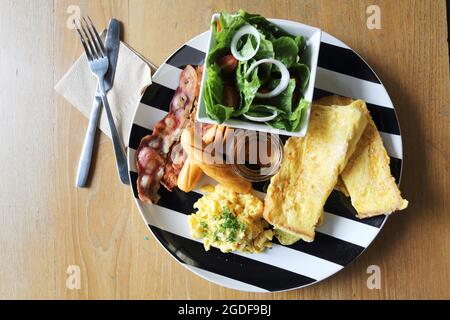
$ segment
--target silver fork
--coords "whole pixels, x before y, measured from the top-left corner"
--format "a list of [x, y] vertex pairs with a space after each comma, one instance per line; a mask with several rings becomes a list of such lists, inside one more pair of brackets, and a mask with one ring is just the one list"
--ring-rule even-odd
[[[90, 18], [88, 17], [89, 23], [83, 16], [82, 20], [74, 23], [77, 31], [79, 35], [86, 54], [91, 72], [95, 75], [98, 80], [98, 85], [101, 97], [107, 116], [110, 128], [116, 159], [119, 176], [122, 183], [130, 185], [128, 173], [128, 167], [123, 145], [117, 131], [106, 94], [104, 77], [109, 67], [109, 63], [108, 58], [105, 53], [105, 49], [102, 41], [97, 31]], [[83, 166], [83, 157], [80, 161], [80, 165]], [[90, 161], [86, 164], [90, 166]]]

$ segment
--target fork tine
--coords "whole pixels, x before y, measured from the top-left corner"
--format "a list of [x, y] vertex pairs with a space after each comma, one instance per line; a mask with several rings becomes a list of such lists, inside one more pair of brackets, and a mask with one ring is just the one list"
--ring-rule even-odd
[[80, 38], [81, 42], [83, 46], [87, 57], [89, 61], [93, 59], [92, 54], [90, 51], [89, 47], [86, 45], [86, 41], [81, 32], [77, 23], [75, 19], [74, 18], [73, 22], [75, 26], [77, 32]]
[[[103, 57], [104, 55], [104, 51], [103, 53], [102, 47], [98, 42], [98, 40], [94, 35], [95, 32], [91, 29], [93, 29], [93, 24], [88, 23], [88, 21], [83, 16], [83, 20], [86, 25], [88, 31], [90, 35], [92, 42], [95, 47], [97, 54], [98, 58]], [[101, 44], [101, 41], [100, 42]]]
[[78, 20], [80, 21], [81, 28], [83, 32], [87, 43], [90, 49], [93, 59], [96, 59], [100, 57], [100, 56], [97, 52], [93, 45], [92, 46], [92, 41], [89, 36], [85, 28], [85, 26], [82, 20]]
[[106, 53], [106, 51], [103, 42], [100, 37], [99, 34], [96, 29], [94, 24], [91, 19], [89, 15], [87, 17], [91, 25], [97, 40], [98, 41], [102, 51], [104, 52], [102, 53]]

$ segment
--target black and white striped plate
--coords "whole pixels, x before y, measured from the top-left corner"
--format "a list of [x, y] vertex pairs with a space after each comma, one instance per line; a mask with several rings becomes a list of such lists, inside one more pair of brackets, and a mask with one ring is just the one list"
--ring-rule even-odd
[[[160, 189], [161, 199], [157, 205], [144, 204], [138, 199], [136, 185], [137, 177], [135, 159], [135, 152], [142, 137], [150, 133], [155, 123], [164, 117], [178, 83], [180, 73], [187, 64], [196, 65], [203, 64], [208, 40], [208, 31], [189, 41], [168, 58], [153, 76], [153, 83], [146, 91], [137, 109], [130, 134], [128, 157], [133, 193], [138, 207], [151, 231], [156, 238], [171, 255], [187, 268], [202, 277], [217, 284], [238, 290], [260, 292], [289, 290], [306, 286], [327, 278], [342, 269], [362, 253], [376, 237], [387, 218], [382, 216], [361, 220], [355, 217], [355, 212], [348, 200], [335, 190], [326, 202], [324, 222], [317, 230], [314, 242], [308, 243], [301, 241], [291, 246], [282, 246], [275, 242], [272, 248], [261, 254], [222, 253], [215, 248], [206, 253], [201, 241], [192, 239], [186, 217], [193, 212], [193, 205], [201, 196], [200, 192], [185, 193], [177, 189], [170, 193], [163, 188]], [[380, 132], [386, 148], [391, 158], [391, 172], [399, 183], [402, 166], [402, 140], [394, 107], [388, 94], [377, 76], [361, 57], [340, 41], [323, 31], [315, 89], [315, 99], [327, 95], [336, 94], [365, 100], [372, 116]], [[255, 190], [262, 190], [262, 185], [254, 185]], [[277, 20], [282, 23], [291, 23], [288, 21]]]

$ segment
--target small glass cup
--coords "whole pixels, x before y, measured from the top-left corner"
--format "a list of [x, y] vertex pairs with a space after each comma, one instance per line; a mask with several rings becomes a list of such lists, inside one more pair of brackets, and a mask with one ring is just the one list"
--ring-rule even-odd
[[284, 156], [283, 149], [283, 145], [278, 135], [265, 132], [246, 130], [240, 129], [235, 132], [233, 147], [233, 156], [232, 167], [238, 175], [247, 180], [254, 182], [261, 182], [269, 179], [277, 173], [279, 169]]

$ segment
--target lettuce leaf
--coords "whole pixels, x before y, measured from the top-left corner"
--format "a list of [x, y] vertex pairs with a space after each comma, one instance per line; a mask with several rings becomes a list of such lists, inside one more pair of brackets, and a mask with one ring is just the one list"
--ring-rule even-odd
[[266, 39], [266, 37], [262, 34], [260, 34], [260, 45], [257, 53], [255, 54], [254, 59], [258, 60], [266, 58], [274, 58], [275, 56], [274, 48], [272, 42]]
[[299, 128], [302, 123], [306, 118], [306, 112], [310, 104], [307, 100], [301, 99], [295, 108], [293, 112], [288, 115], [284, 114], [279, 115], [278, 117], [271, 121], [266, 123], [275, 128], [288, 131], [295, 131]]
[[249, 67], [255, 61], [252, 59], [246, 62], [239, 62], [237, 67], [236, 74], [236, 84], [238, 91], [240, 95], [240, 104], [239, 108], [235, 110], [232, 114], [233, 118], [234, 117], [240, 116], [248, 111], [252, 103], [261, 84], [258, 75], [258, 68], [255, 68], [249, 76], [245, 78], [245, 75]]
[[275, 53], [275, 59], [280, 61], [289, 69], [293, 64], [297, 62], [298, 51], [298, 47], [294, 39], [291, 37], [284, 36], [279, 38], [272, 41], [273, 46]]
[[308, 66], [304, 64], [300, 63], [296, 62], [298, 63], [293, 64], [289, 70], [292, 76], [293, 76], [300, 81], [301, 85], [300, 86], [302, 93], [305, 91], [309, 82], [310, 74], [310, 70]]
[[252, 14], [248, 13], [241, 9], [240, 8], [238, 15], [243, 18], [246, 22], [255, 26], [271, 40], [271, 39], [280, 37], [285, 36], [292, 36], [281, 28], [274, 24], [269, 21], [260, 15], [258, 14]]
[[271, 121], [267, 122], [267, 124], [276, 129], [289, 131], [289, 129], [290, 125], [288, 120], [284, 117], [282, 116], [278, 116], [278, 117]]
[[[275, 54], [272, 42], [266, 39], [266, 38], [262, 33], [260, 36], [260, 45], [257, 53], [255, 54], [254, 59], [257, 60], [268, 58], [274, 58]], [[258, 74], [260, 78], [260, 81], [264, 83], [265, 82], [270, 78], [272, 69], [272, 64], [262, 64], [258, 66]]]
[[303, 36], [296, 36], [294, 39], [295, 42], [298, 48], [298, 55], [300, 56], [302, 55], [304, 51], [306, 46], [306, 42]]
[[256, 39], [254, 37], [250, 36], [248, 36], [247, 39], [242, 47], [239, 52], [243, 57], [251, 55], [254, 52], [255, 48], [254, 43], [253, 45], [254, 40], [256, 43]]
[[299, 103], [295, 109], [291, 114], [289, 117], [290, 123], [290, 130], [295, 132], [300, 125], [301, 121], [305, 120], [306, 116], [306, 112], [310, 104], [307, 100], [303, 99], [300, 99]]
[[234, 109], [233, 107], [225, 106], [221, 104], [214, 104], [216, 105], [211, 105], [207, 110], [207, 114], [212, 118], [210, 119], [217, 121], [219, 124], [222, 123], [230, 118], [232, 114]]
[[[222, 11], [219, 18], [221, 26], [221, 32], [215, 32], [215, 35], [217, 43], [222, 43], [230, 45], [232, 39], [236, 31], [243, 26], [247, 22], [239, 15], [233, 15]], [[217, 30], [217, 27], [214, 29]]]
[[268, 116], [272, 115], [274, 111], [278, 114], [282, 114], [285, 112], [274, 106], [268, 105], [258, 104], [254, 104], [252, 105], [251, 105], [247, 113], [245, 114], [256, 117], [261, 117]]
[[[276, 106], [280, 110], [281, 110], [285, 113], [290, 114], [292, 110], [292, 104], [293, 96], [296, 85], [295, 79], [290, 79], [287, 88], [277, 96], [270, 98], [262, 99], [258, 99], [258, 102], [261, 102], [261, 104]], [[268, 84], [267, 88], [270, 90], [274, 89], [278, 84], [280, 80], [278, 79], [274, 79]]]
[[222, 105], [223, 82], [219, 74], [221, 69], [216, 64], [207, 67], [208, 78], [205, 84], [204, 93], [203, 97], [206, 107], [206, 111], [208, 115], [211, 119], [216, 121], [222, 123], [228, 119], [233, 111], [233, 108]]

